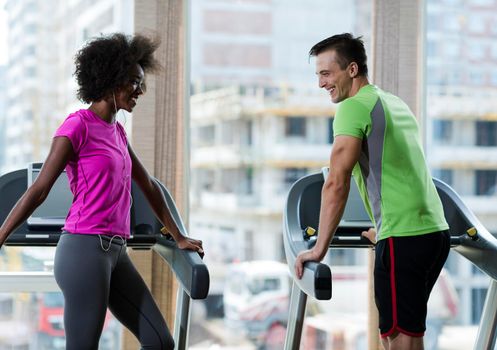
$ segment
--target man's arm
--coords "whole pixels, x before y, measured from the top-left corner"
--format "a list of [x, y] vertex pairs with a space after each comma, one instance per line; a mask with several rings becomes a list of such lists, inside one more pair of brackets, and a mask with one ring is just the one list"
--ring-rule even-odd
[[340, 135], [335, 138], [330, 158], [330, 171], [322, 189], [320, 216], [317, 241], [314, 247], [310, 250], [304, 251], [299, 254], [295, 263], [295, 271], [298, 278], [301, 278], [303, 273], [303, 264], [307, 261], [321, 261], [325, 256], [336, 229], [342, 217], [348, 196], [352, 171], [359, 158], [361, 149], [362, 140], [358, 138], [350, 136]]

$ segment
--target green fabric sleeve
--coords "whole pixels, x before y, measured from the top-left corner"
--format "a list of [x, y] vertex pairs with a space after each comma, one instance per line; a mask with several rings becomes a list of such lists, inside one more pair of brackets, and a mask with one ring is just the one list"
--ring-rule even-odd
[[336, 112], [333, 124], [334, 137], [341, 135], [353, 136], [362, 139], [368, 136], [371, 128], [371, 117], [368, 108], [359, 102], [352, 99], [347, 99], [342, 102], [339, 105]]

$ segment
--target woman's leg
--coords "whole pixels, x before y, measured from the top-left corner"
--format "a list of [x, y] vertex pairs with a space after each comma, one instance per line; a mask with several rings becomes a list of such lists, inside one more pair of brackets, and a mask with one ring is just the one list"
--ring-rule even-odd
[[131, 261], [124, 246], [111, 278], [111, 285], [109, 297], [109, 308], [118, 320], [132, 332], [140, 342], [142, 349], [159, 350], [170, 350], [174, 349], [174, 341], [163, 317], [148, 288]]
[[98, 237], [86, 235], [64, 234], [60, 239], [56, 252], [54, 270], [56, 280], [64, 295], [65, 304], [64, 309], [64, 321], [66, 337], [66, 350], [90, 350], [97, 349], [106, 314], [112, 263], [112, 254], [115, 258], [119, 252], [115, 247], [106, 252], [101, 249]]

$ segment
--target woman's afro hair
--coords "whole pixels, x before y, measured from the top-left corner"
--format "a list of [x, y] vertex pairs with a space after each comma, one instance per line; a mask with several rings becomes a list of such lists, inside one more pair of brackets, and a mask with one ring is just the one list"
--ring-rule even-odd
[[88, 42], [78, 51], [75, 57], [75, 75], [79, 88], [77, 92], [77, 96], [82, 102], [89, 103], [100, 100], [125, 85], [129, 82], [129, 70], [137, 64], [141, 66], [145, 73], [156, 71], [160, 66], [158, 62], [153, 56], [154, 51], [157, 49], [160, 43], [157, 39], [152, 39], [140, 34], [130, 36], [120, 33], [117, 33], [106, 36], [99, 37]]

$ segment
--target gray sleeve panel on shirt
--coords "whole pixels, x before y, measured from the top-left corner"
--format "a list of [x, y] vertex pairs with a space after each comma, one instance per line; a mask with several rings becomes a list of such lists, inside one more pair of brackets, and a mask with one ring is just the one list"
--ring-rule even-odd
[[378, 234], [381, 230], [382, 219], [381, 206], [381, 190], [382, 168], [384, 140], [386, 129], [386, 115], [380, 98], [379, 97], [371, 113], [371, 131], [367, 139], [366, 149], [363, 149], [359, 162], [361, 168], [361, 172], [365, 182], [375, 221]]

